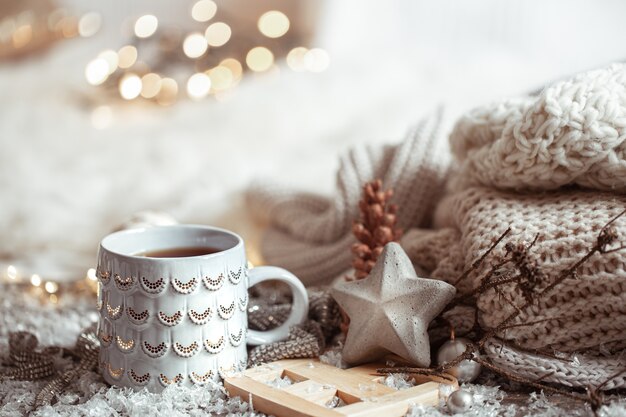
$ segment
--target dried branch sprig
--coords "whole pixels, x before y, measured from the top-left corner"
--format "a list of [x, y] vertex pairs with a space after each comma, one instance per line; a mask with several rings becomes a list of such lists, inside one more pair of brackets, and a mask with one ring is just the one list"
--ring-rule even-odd
[[[529, 255], [529, 251], [539, 239], [539, 235], [528, 245], [506, 243], [504, 256], [490, 268], [487, 274], [480, 279], [481, 283], [477, 289], [468, 294], [458, 297], [450, 303], [446, 311], [453, 307], [490, 289], [498, 291], [501, 285], [515, 283], [524, 296], [525, 303], [520, 306], [515, 305], [509, 298], [508, 303], [513, 305], [513, 311], [498, 325], [485, 331], [477, 342], [466, 343], [466, 350], [453, 360], [434, 368], [415, 368], [411, 367], [391, 368], [381, 368], [376, 371], [382, 374], [389, 373], [415, 373], [439, 376], [465, 360], [471, 360], [508, 379], [534, 388], [563, 395], [576, 400], [589, 403], [595, 415], [605, 400], [600, 389], [614, 378], [624, 373], [626, 369], [611, 377], [597, 387], [588, 388], [586, 396], [540, 382], [547, 376], [534, 380], [515, 374], [501, 368], [479, 355], [483, 353], [487, 342], [509, 328], [538, 323], [514, 324], [516, 319], [541, 299], [549, 295], [555, 287], [568, 278], [576, 278], [578, 269], [590, 258], [597, 253], [606, 254], [625, 249], [626, 245], [613, 246], [619, 237], [612, 224], [626, 213], [625, 209], [607, 222], [600, 231], [594, 244], [585, 255], [561, 272], [543, 290], [537, 290], [540, 285], [548, 282], [549, 277], [544, 275], [539, 266]], [[458, 282], [478, 268], [487, 257], [511, 230], [507, 229], [481, 257], [454, 282]], [[512, 276], [502, 276], [496, 271], [510, 261], [518, 272]]]
[[396, 227], [397, 219], [397, 206], [388, 202], [393, 196], [393, 189], [383, 190], [382, 181], [378, 179], [364, 184], [362, 198], [359, 202], [360, 218], [353, 223], [352, 231], [358, 242], [354, 244], [351, 249], [354, 256], [353, 261], [353, 266], [355, 270], [354, 277], [346, 277], [347, 280], [362, 279], [368, 276], [374, 266], [384, 247], [387, 243], [399, 240], [402, 234], [402, 230]]

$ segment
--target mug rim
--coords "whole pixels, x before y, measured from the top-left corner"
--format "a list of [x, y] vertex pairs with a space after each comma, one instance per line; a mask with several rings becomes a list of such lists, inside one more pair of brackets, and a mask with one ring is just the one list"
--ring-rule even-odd
[[[183, 261], [188, 260], [209, 259], [218, 257], [231, 252], [239, 250], [243, 248], [243, 239], [237, 234], [229, 230], [212, 226], [196, 224], [176, 224], [172, 225], [161, 225], [121, 230], [111, 233], [102, 238], [99, 245], [100, 250], [115, 256], [135, 260], [154, 262], [170, 262], [173, 260]], [[169, 230], [174, 230], [178, 229], [185, 230], [197, 230], [211, 232], [218, 232], [236, 239], [236, 244], [218, 252], [201, 255], [178, 257], [151, 257], [135, 255], [111, 248], [112, 240], [121, 238], [124, 236], [141, 234], [159, 230]]]

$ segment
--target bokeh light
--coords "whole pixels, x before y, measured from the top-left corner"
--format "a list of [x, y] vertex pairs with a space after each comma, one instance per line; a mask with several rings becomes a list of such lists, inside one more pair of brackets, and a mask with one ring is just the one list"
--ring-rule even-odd
[[103, 59], [107, 62], [108, 68], [108, 73], [109, 75], [113, 73], [117, 68], [119, 59], [118, 60], [118, 55], [115, 51], [111, 50], [105, 50], [98, 55], [98, 58]]
[[228, 67], [220, 65], [208, 71], [208, 74], [211, 80], [211, 85], [214, 91], [220, 91], [225, 90], [232, 86], [234, 79], [233, 75], [231, 71]]
[[45, 283], [44, 288], [48, 293], [53, 294], [57, 292], [59, 288], [58, 284], [54, 282], [50, 281], [49, 281]]
[[205, 37], [207, 41], [210, 46], [218, 47], [223, 45], [228, 42], [231, 36], [232, 32], [230, 27], [225, 23], [221, 22], [217, 22], [212, 24], [206, 29], [205, 33]]
[[137, 50], [134, 46], [128, 45], [119, 49], [118, 54], [118, 66], [123, 69], [129, 68], [135, 64], [138, 55]]
[[204, 36], [200, 33], [195, 32], [191, 34], [186, 37], [183, 43], [183, 50], [186, 56], [190, 58], [197, 58], [203, 55], [206, 51], [208, 47], [208, 43]]
[[328, 68], [330, 63], [330, 59], [328, 54], [325, 50], [318, 48], [314, 48], [307, 51], [304, 57], [304, 62], [306, 69], [312, 72], [323, 72]]
[[29, 24], [25, 24], [20, 26], [13, 32], [12, 39], [13, 47], [17, 49], [22, 48], [30, 42], [32, 38], [32, 26]]
[[258, 28], [262, 34], [270, 38], [278, 38], [284, 35], [289, 30], [290, 22], [287, 16], [283, 13], [279, 11], [273, 10], [265, 13], [258, 19]]
[[228, 58], [221, 61], [219, 65], [225, 67], [229, 69], [233, 78], [233, 81], [236, 82], [240, 80], [242, 76], [243, 72], [243, 68], [241, 63], [237, 60], [233, 58]]
[[119, 90], [121, 97], [127, 100], [131, 100], [137, 98], [141, 92], [142, 88], [142, 82], [140, 78], [135, 74], [130, 73], [121, 78], [119, 85]]
[[158, 27], [158, 20], [156, 16], [152, 15], [144, 15], [137, 19], [134, 28], [135, 35], [140, 38], [147, 38], [153, 35], [156, 31]]
[[15, 266], [11, 265], [10, 264], [7, 268], [7, 275], [10, 279], [15, 280], [17, 277], [17, 270]]
[[286, 60], [288, 66], [294, 71], [300, 72], [306, 70], [305, 60], [305, 56], [308, 51], [308, 49], [304, 47], [296, 47], [291, 50], [287, 55]]
[[247, 54], [246, 59], [246, 64], [252, 71], [259, 72], [267, 71], [272, 65], [274, 61], [274, 57], [271, 51], [264, 47], [255, 47], [250, 50]]
[[200, 0], [194, 4], [192, 8], [191, 13], [193, 19], [199, 22], [205, 22], [211, 19], [215, 16], [217, 9], [217, 5], [211, 0]]
[[87, 278], [92, 281], [97, 281], [96, 270], [93, 268], [89, 268], [87, 272]]
[[161, 105], [167, 106], [175, 103], [178, 95], [178, 84], [174, 79], [170, 78], [163, 78], [161, 81], [161, 88], [157, 96], [157, 102]]
[[72, 38], [78, 35], [78, 18], [74, 16], [67, 16], [62, 20], [61, 25], [61, 29], [62, 35], [66, 38]]
[[197, 100], [201, 99], [205, 97], [209, 94], [211, 87], [211, 80], [209, 76], [204, 73], [197, 73], [192, 75], [189, 79], [187, 83], [187, 92], [189, 96], [193, 99]]
[[37, 287], [41, 285], [42, 280], [40, 276], [37, 274], [33, 274], [30, 280], [32, 285]]
[[96, 58], [88, 63], [85, 69], [85, 76], [88, 83], [92, 85], [97, 85], [101, 84], [108, 78], [109, 72], [109, 65], [107, 61], [103, 58]]
[[162, 82], [161, 78], [158, 74], [154, 73], [148, 73], [142, 77], [141, 82], [142, 80], [142, 85], [141, 96], [145, 98], [152, 98], [156, 97], [160, 90]]
[[101, 26], [102, 19], [99, 13], [94, 12], [90, 12], [83, 15], [80, 19], [78, 23], [78, 33], [83, 37], [90, 37], [96, 34], [99, 30]]

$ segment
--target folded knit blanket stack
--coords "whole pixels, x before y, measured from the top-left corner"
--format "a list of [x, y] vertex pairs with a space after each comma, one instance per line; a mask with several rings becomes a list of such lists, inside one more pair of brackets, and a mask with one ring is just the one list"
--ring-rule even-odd
[[[351, 221], [356, 217], [361, 184], [374, 178], [382, 178], [386, 188], [393, 188], [396, 194], [394, 202], [400, 206], [399, 223], [407, 231], [401, 243], [422, 275], [455, 283], [461, 295], [477, 287], [494, 262], [487, 259], [459, 282], [455, 281], [509, 228], [505, 241], [492, 251], [490, 257], [505, 256], [505, 242], [528, 244], [538, 237], [529, 252], [545, 278], [536, 286], [539, 291], [590, 251], [603, 227], [626, 207], [626, 65], [614, 65], [608, 68], [589, 72], [548, 87], [539, 95], [477, 108], [458, 120], [450, 136], [450, 149], [441, 131], [440, 115], [427, 119], [397, 147], [353, 150], [342, 163], [338, 176], [339, 197], [331, 199], [288, 192], [263, 185], [251, 190], [249, 200], [271, 222], [263, 247], [267, 261], [290, 268], [308, 284], [330, 281], [350, 268]], [[626, 374], [617, 375], [626, 365], [626, 250], [593, 254], [577, 271], [536, 304], [524, 310], [515, 323], [536, 323], [509, 328], [486, 346], [491, 361], [522, 376], [579, 387], [597, 386], [608, 380], [603, 389], [626, 388]], [[477, 299], [479, 323], [485, 329], [499, 325], [514, 309], [510, 301], [523, 306], [523, 293], [513, 284], [502, 288], [500, 295], [494, 289], [482, 292]], [[474, 315], [465, 308], [456, 308], [447, 317], [461, 331], [472, 326]], [[626, 215], [612, 223], [622, 244], [626, 244]], [[555, 352], [557, 357], [537, 352]]]

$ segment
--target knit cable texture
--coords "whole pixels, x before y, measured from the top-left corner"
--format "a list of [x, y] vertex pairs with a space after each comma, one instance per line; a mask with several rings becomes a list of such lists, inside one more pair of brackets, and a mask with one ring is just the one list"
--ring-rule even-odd
[[[446, 225], [436, 231], [413, 229], [403, 240], [402, 244], [414, 263], [426, 270], [431, 277], [453, 282], [463, 270], [473, 264], [507, 228], [512, 228], [505, 241], [516, 243], [523, 242], [530, 243], [540, 235], [528, 255], [536, 260], [545, 278], [534, 290], [540, 292], [564, 271], [588, 253], [603, 226], [626, 207], [626, 197], [604, 192], [569, 190], [539, 194], [525, 194], [500, 191], [483, 187], [473, 187], [446, 197], [438, 207], [437, 218]], [[575, 278], [566, 279], [522, 314], [501, 336], [509, 344], [521, 347], [527, 351], [488, 349], [493, 360], [514, 372], [524, 368], [524, 375], [537, 378], [548, 375], [545, 380], [571, 386], [584, 386], [592, 381], [599, 384], [622, 368], [626, 368], [626, 356], [619, 356], [626, 347], [626, 252], [622, 251], [603, 254], [596, 253], [579, 268]], [[507, 300], [491, 289], [477, 297], [481, 328], [493, 328], [506, 319], [514, 310]], [[465, 293], [478, 286], [493, 264], [504, 255], [504, 243], [491, 252], [491, 257], [457, 284], [457, 291]], [[459, 310], [446, 317], [461, 333], [471, 327], [473, 315]], [[579, 353], [579, 361], [551, 359], [528, 351]], [[501, 287], [503, 293], [519, 307], [526, 303], [522, 293], [513, 285]], [[626, 386], [625, 375], [620, 375], [606, 385], [606, 389]], [[620, 218], [613, 225], [623, 235], [626, 230], [626, 218]], [[501, 268], [497, 273], [516, 275], [518, 270]]]
[[358, 216], [358, 202], [361, 197], [363, 184], [375, 178], [382, 178], [384, 187], [394, 189], [394, 201], [399, 207], [398, 216], [398, 226], [404, 229], [429, 226], [433, 209], [444, 189], [445, 178], [450, 157], [447, 143], [441, 136], [442, 111], [438, 111], [434, 116], [423, 119], [397, 146], [373, 147], [356, 147], [341, 158], [340, 166], [337, 176], [336, 195], [331, 198], [296, 192], [273, 184], [255, 183], [247, 194], [247, 203], [256, 217], [269, 222], [269, 228], [263, 238], [262, 253], [268, 263], [285, 267], [294, 273], [307, 285], [327, 283], [350, 268], [351, 259], [350, 246], [355, 240], [351, 232], [352, 223]]
[[461, 171], [454, 181], [456, 189], [461, 189], [472, 183], [505, 189], [555, 189], [567, 184], [576, 184], [594, 189], [626, 191], [626, 65], [614, 64], [608, 68], [580, 74], [569, 80], [560, 82], [546, 88], [539, 96], [505, 101], [473, 110], [459, 120], [450, 138], [452, 151], [461, 164]]

